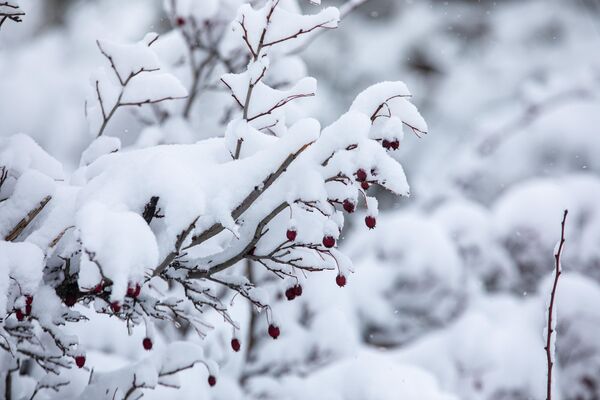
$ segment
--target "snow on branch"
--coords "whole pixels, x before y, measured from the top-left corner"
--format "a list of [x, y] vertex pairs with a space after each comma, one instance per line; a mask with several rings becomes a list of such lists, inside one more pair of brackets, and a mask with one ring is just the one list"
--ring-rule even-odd
[[103, 134], [109, 121], [120, 107], [135, 106], [141, 107], [146, 104], [154, 104], [170, 100], [187, 98], [187, 91], [173, 75], [161, 72], [159, 60], [150, 47], [158, 37], [156, 34], [148, 34], [141, 42], [131, 45], [123, 45], [105, 41], [96, 41], [97, 45], [101, 53], [109, 63], [109, 67], [99, 71], [93, 79], [93, 92], [86, 105], [86, 113], [89, 119], [91, 129], [99, 137]]
[[262, 8], [255, 10], [249, 5], [245, 5], [240, 8], [233, 26], [240, 35], [252, 57], [255, 61], [259, 59], [272, 47], [283, 47], [288, 51], [298, 45], [298, 41], [305, 35], [321, 29], [332, 29], [337, 27], [340, 15], [338, 9], [331, 7], [323, 10], [315, 15], [301, 15], [290, 12], [279, 6], [280, 0], [269, 0]]
[[[0, 346], [18, 363], [29, 359], [45, 374], [73, 367], [86, 368], [86, 350], [66, 328], [94, 313], [121, 322], [130, 334], [137, 326], [146, 331], [142, 349], [156, 352], [146, 359], [113, 373], [92, 373], [81, 398], [139, 399], [144, 392], [162, 386], [177, 388], [176, 374], [202, 363], [209, 372], [208, 386], [216, 385], [217, 365], [187, 342], [154, 349], [155, 329], [167, 326], [183, 327], [203, 338], [219, 323], [228, 325], [234, 333], [243, 329], [231, 307], [235, 298], [248, 303], [268, 321], [267, 334], [276, 339], [287, 334], [274, 307], [283, 290], [301, 293], [303, 283], [313, 272], [334, 270], [338, 286], [345, 286], [353, 268], [350, 259], [337, 248], [347, 214], [364, 207], [366, 229], [376, 229], [379, 203], [370, 190], [375, 185], [405, 197], [410, 193], [404, 170], [391, 152], [398, 148], [405, 125], [417, 133], [426, 133], [427, 125], [411, 102], [408, 90], [402, 82], [385, 82], [366, 89], [340, 118], [326, 128], [313, 118], [287, 118], [291, 105], [300, 106], [298, 99], [316, 95], [316, 80], [296, 70], [274, 85], [272, 63], [278, 63], [310, 33], [337, 27], [339, 12], [331, 7], [309, 16], [296, 14], [269, 0], [261, 9], [242, 5], [233, 24], [241, 44], [228, 48], [220, 8], [194, 8], [190, 2], [169, 1], [168, 12], [174, 26], [174, 35], [185, 46], [189, 91], [173, 74], [163, 71], [157, 36], [149, 33], [139, 44], [123, 45], [101, 40], [96, 43], [106, 65], [92, 77], [92, 85], [86, 108], [91, 130], [97, 137], [82, 154], [79, 169], [65, 177], [60, 164], [23, 134], [0, 140], [0, 256]], [[178, 127], [187, 127], [194, 99], [217, 67], [223, 84], [231, 93], [239, 113], [230, 112], [220, 137], [182, 144], [129, 147], [103, 134], [119, 107], [151, 105], [184, 98]], [[156, 124], [168, 123], [175, 113], [169, 111]], [[268, 280], [257, 278], [258, 269]]]

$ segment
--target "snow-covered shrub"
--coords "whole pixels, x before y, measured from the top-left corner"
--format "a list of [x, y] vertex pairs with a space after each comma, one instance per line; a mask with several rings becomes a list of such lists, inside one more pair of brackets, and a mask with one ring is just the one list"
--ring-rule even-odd
[[565, 265], [572, 270], [584, 271], [591, 277], [598, 278], [598, 274], [594, 267], [597, 260], [594, 254], [594, 246], [589, 246], [595, 239], [596, 226], [595, 222], [600, 209], [596, 199], [600, 197], [600, 181], [596, 176], [589, 174], [575, 174], [559, 179], [533, 179], [514, 186], [500, 197], [494, 205], [493, 218], [497, 238], [507, 250], [516, 266], [519, 276], [513, 289], [519, 292], [535, 290], [540, 282], [548, 273], [548, 266], [553, 264], [553, 251], [556, 241], [556, 215], [560, 215], [561, 210], [569, 209], [572, 222], [567, 225], [567, 233], [573, 243], [565, 249]]
[[[596, 282], [590, 280], [579, 274], [570, 273], [561, 277], [560, 286], [556, 300], [559, 314], [556, 354], [560, 373], [558, 377], [563, 398], [570, 400], [586, 400], [597, 399], [600, 395], [600, 344], [597, 339], [597, 328], [600, 323], [600, 311], [597, 306], [600, 302], [600, 288]], [[548, 294], [549, 282], [545, 281], [542, 287], [544, 292]]]
[[[24, 134], [0, 141], [0, 234], [0, 346], [4, 351], [7, 387], [19, 396], [33, 396], [52, 388], [61, 397], [128, 399], [141, 396], [145, 389], [180, 386], [175, 375], [198, 364], [206, 366], [209, 387], [217, 384], [218, 366], [212, 354], [191, 341], [169, 344], [145, 359], [112, 372], [90, 372], [86, 378], [63, 369], [88, 368], [85, 346], [74, 332], [89, 319], [118, 320], [129, 333], [144, 331], [139, 349], [152, 350], [164, 325], [181, 326], [203, 338], [215, 326], [228, 325], [233, 351], [249, 345], [242, 340], [243, 326], [231, 310], [237, 302], [247, 301], [255, 311], [262, 311], [249, 328], [283, 341], [287, 335], [286, 319], [274, 305], [280, 295], [299, 297], [310, 272], [333, 270], [331, 285], [344, 286], [352, 270], [350, 259], [336, 248], [344, 223], [344, 215], [363, 203], [368, 211], [364, 222], [371, 230], [377, 224], [378, 202], [368, 191], [375, 184], [401, 196], [410, 194], [402, 166], [391, 156], [406, 129], [419, 135], [427, 131], [426, 124], [409, 100], [411, 95], [403, 82], [378, 83], [359, 94], [346, 112], [326, 128], [303, 115], [301, 99], [316, 95], [316, 80], [307, 76], [299, 58], [290, 55], [320, 30], [336, 28], [340, 18], [337, 8], [324, 8], [314, 15], [302, 15], [294, 1], [246, 2], [222, 0], [195, 7], [192, 2], [166, 1], [175, 31], [166, 36], [185, 45], [189, 53], [183, 60], [173, 53], [170, 60], [190, 67], [192, 78], [180, 80], [169, 61], [170, 44], [151, 33], [133, 45], [104, 40], [95, 42], [105, 64], [92, 75], [85, 108], [92, 142], [81, 155], [78, 169], [71, 174]], [[136, 137], [110, 137], [112, 123], [126, 112], [148, 126]], [[214, 97], [217, 111], [198, 113], [200, 92], [225, 89], [228, 94]], [[72, 386], [83, 378], [89, 382], [84, 391]], [[433, 316], [435, 321], [448, 315], [445, 310]], [[227, 120], [223, 129], [213, 121]], [[216, 73], [221, 82], [209, 83]]]
[[472, 299], [471, 304], [465, 313], [445, 330], [431, 334], [403, 349], [397, 351], [397, 360], [417, 365], [433, 373], [438, 379], [442, 388], [455, 394], [460, 398], [466, 400], [521, 400], [533, 398], [541, 398], [545, 395], [546, 369], [541, 333], [545, 322], [543, 318], [545, 294], [543, 298], [519, 299], [503, 294]]
[[355, 235], [349, 246], [349, 253], [356, 262], [358, 279], [351, 289], [360, 300], [354, 303], [360, 318], [365, 341], [376, 345], [387, 346], [401, 345], [434, 329], [439, 329], [457, 317], [463, 310], [468, 297], [470, 279], [467, 271], [462, 265], [457, 249], [444, 229], [430, 218], [414, 213], [401, 212], [384, 216], [375, 233], [366, 232]]
[[462, 262], [469, 271], [469, 275], [477, 276], [484, 285], [487, 290], [492, 291], [503, 290], [511, 288], [515, 285], [517, 277], [513, 262], [499, 240], [497, 240], [491, 215], [489, 211], [479, 204], [468, 201], [453, 200], [443, 204], [435, 210], [433, 217], [443, 225], [456, 246], [461, 258]]

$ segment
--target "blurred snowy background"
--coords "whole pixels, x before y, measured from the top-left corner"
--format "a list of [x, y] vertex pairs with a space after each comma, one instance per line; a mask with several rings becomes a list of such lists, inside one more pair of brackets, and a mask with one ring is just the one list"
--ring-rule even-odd
[[[369, 0], [345, 18], [338, 29], [319, 36], [302, 55], [309, 73], [319, 80], [318, 96], [307, 104], [325, 125], [346, 109], [358, 91], [380, 80], [405, 80], [430, 128], [424, 138], [407, 137], [398, 153], [411, 183], [411, 199], [383, 201], [377, 229], [369, 234], [361, 223], [350, 224], [340, 245], [352, 257], [356, 270], [343, 291], [331, 284], [331, 276], [309, 280], [299, 304], [285, 305], [287, 333], [280, 341], [256, 340], [252, 354], [235, 354], [222, 349], [230, 332], [217, 330], [203, 340], [208, 352], [222, 367], [224, 377], [214, 389], [207, 389], [200, 368], [185, 372], [183, 389], [175, 394], [166, 389], [147, 394], [148, 398], [215, 399], [332, 399], [365, 400], [418, 399], [511, 400], [544, 399], [546, 370], [543, 336], [555, 245], [559, 238], [562, 210], [568, 207], [567, 240], [558, 295], [557, 396], [565, 400], [600, 400], [600, 2], [596, 0]], [[90, 139], [83, 109], [90, 75], [102, 61], [94, 40], [138, 41], [149, 31], [166, 32], [171, 28], [159, 0], [101, 0], [95, 1], [21, 0], [26, 16], [23, 23], [3, 25], [0, 37], [0, 137], [22, 132], [32, 136], [43, 148], [73, 169]], [[142, 331], [129, 338], [122, 324], [98, 316], [77, 329], [88, 350], [90, 363], [102, 372], [144, 355], [138, 344]], [[109, 129], [126, 144], [135, 145], [144, 127], [135, 114], [121, 113]], [[181, 126], [168, 127], [172, 143], [222, 135], [221, 126], [198, 121], [179, 137]], [[193, 334], [165, 328], [157, 345], [185, 336]], [[216, 105], [198, 99], [197, 110], [209, 110]], [[323, 0], [324, 6], [343, 3]], [[309, 12], [317, 6], [304, 4]]]

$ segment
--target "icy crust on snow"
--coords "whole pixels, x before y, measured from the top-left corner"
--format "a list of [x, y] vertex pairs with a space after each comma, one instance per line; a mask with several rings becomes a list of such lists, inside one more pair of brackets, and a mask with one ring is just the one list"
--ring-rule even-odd
[[[40, 249], [33, 244], [20, 242], [16, 243], [0, 241], [0, 321], [5, 318], [7, 310], [7, 299], [29, 294], [35, 293], [42, 278], [42, 271], [44, 264], [44, 256]], [[20, 289], [20, 293], [9, 293], [9, 286], [12, 277], [18, 284]]]

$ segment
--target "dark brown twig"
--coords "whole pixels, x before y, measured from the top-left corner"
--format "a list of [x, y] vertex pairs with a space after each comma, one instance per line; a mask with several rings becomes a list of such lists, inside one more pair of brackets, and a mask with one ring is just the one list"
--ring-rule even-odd
[[544, 348], [546, 352], [547, 364], [547, 391], [546, 400], [551, 400], [552, 396], [552, 373], [554, 362], [552, 336], [555, 331], [553, 327], [553, 316], [556, 292], [559, 278], [562, 272], [561, 263], [561, 257], [565, 240], [565, 227], [568, 210], [565, 210], [563, 216], [561, 227], [561, 238], [556, 252], [554, 255], [555, 263], [554, 278], [548, 311], [548, 320], [546, 330], [546, 344]]

